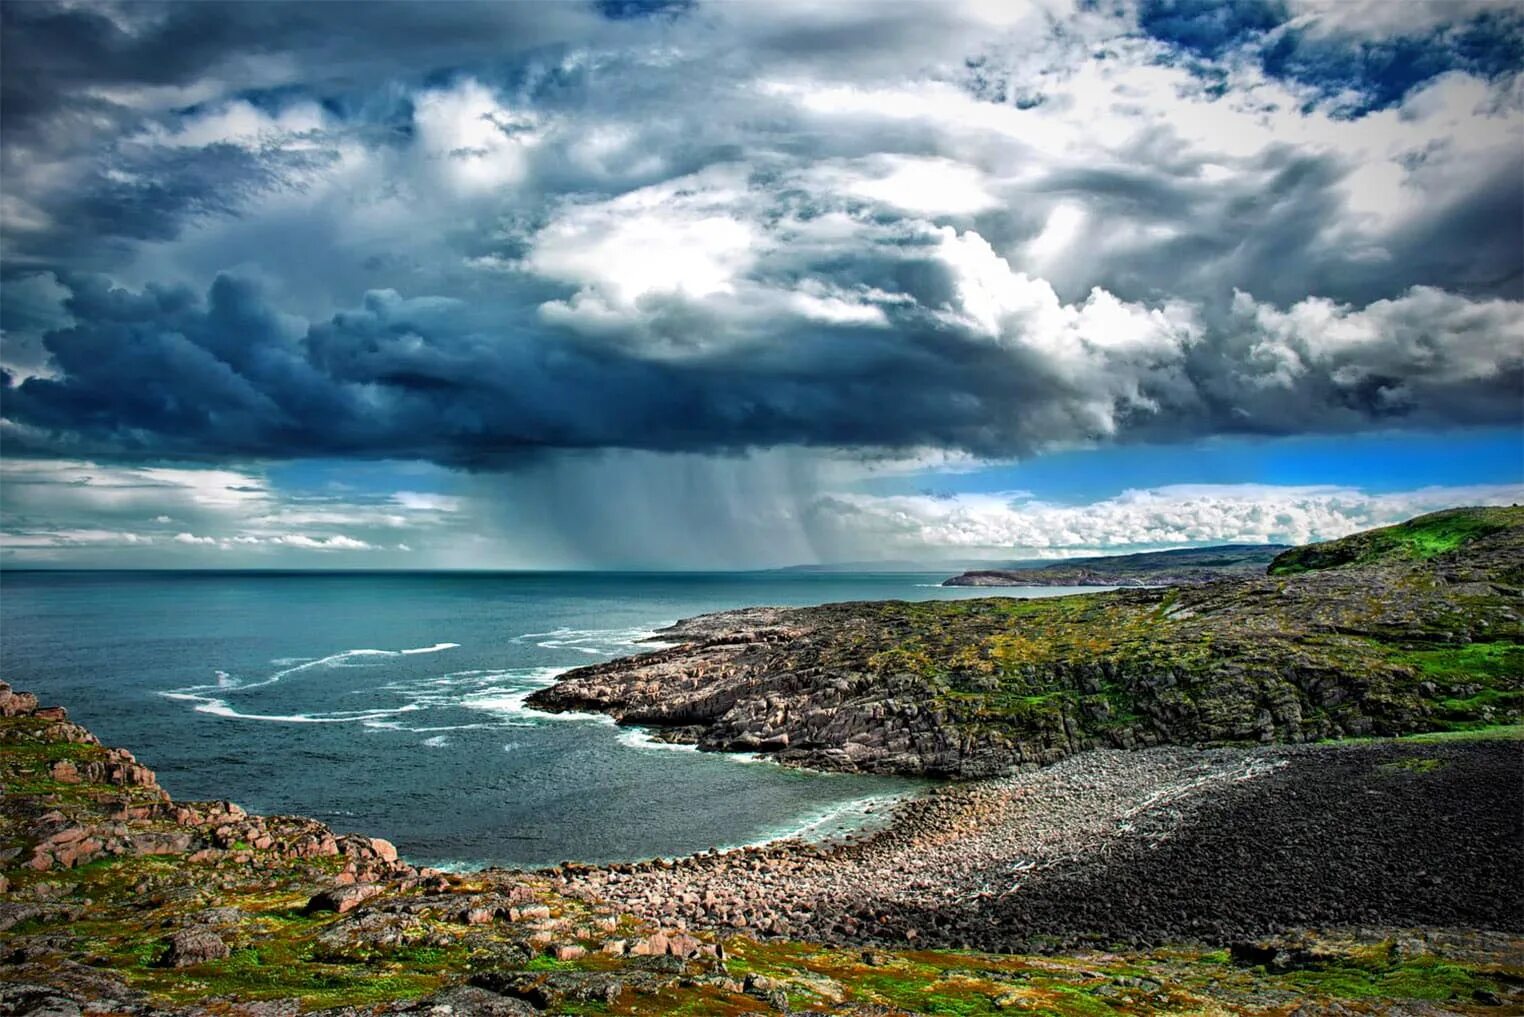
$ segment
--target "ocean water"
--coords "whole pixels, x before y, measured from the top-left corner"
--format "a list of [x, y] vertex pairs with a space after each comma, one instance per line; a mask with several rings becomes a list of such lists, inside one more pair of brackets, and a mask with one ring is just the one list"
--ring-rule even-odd
[[789, 832], [822, 837], [871, 822], [889, 800], [916, 789], [916, 782], [868, 776], [798, 772], [750, 757], [672, 748], [596, 715], [546, 715], [525, 708], [524, 698], [566, 669], [652, 648], [640, 642], [658, 627], [699, 613], [751, 605], [801, 605], [844, 600], [1054, 595], [1067, 590], [941, 588], [925, 574], [839, 574], [7, 572], [0, 574], [0, 678], [65, 707], [107, 743], [129, 747], [176, 799], [228, 798], [255, 812], [312, 815], [340, 829], [389, 838], [411, 862], [460, 868], [639, 859], [762, 841]]

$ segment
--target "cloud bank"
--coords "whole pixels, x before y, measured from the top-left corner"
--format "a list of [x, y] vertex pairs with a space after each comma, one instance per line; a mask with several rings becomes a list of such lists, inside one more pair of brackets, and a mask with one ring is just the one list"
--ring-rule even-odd
[[[578, 517], [565, 553], [627, 559], [627, 549], [600, 544], [598, 499], [616, 479], [636, 514], [672, 517], [671, 484], [723, 503], [732, 488], [793, 522], [747, 531], [757, 544], [812, 555], [852, 540], [841, 520], [872, 529], [900, 517], [959, 547], [963, 531], [931, 511], [844, 495], [835, 463], [930, 456], [1002, 461], [1093, 444], [1182, 444], [1209, 438], [1517, 426], [1524, 393], [1524, 15], [1498, 4], [1183, 3], [714, 4], [578, 3], [329, 5], [271, 3], [39, 3], [0, 6], [7, 61], [0, 68], [0, 438], [11, 461], [94, 463], [97, 470], [218, 469], [257, 478], [268, 464], [301, 459], [431, 463], [476, 475], [461, 485], [498, 491], [497, 526]], [[286, 522], [277, 527], [176, 528], [168, 542], [231, 554], [239, 537], [339, 555], [428, 542]], [[129, 532], [164, 546], [164, 533], [79, 516], [76, 544]], [[1038, 544], [970, 502], [968, 525]], [[1148, 533], [1254, 531], [1250, 517], [1218, 528], [1162, 522]], [[694, 541], [723, 552], [741, 526]], [[1028, 503], [1020, 511], [1059, 529], [1071, 524]], [[21, 487], [6, 511], [38, 520]]]
[[[1519, 18], [1457, 9], [1450, 23], [1383, 24], [1377, 43], [1333, 9], [1232, 9], [1208, 24], [1194, 7], [1148, 3], [1114, 14], [1044, 5], [1005, 11], [925, 5], [899, 9], [700, 6], [649, 17], [566, 4], [377, 8], [363, 31], [336, 31], [334, 9], [274, 5], [14, 6], [6, 12], [6, 282], [29, 296], [6, 323], [5, 436], [12, 455], [413, 458], [490, 468], [558, 449], [617, 448], [710, 452], [789, 445], [878, 449], [929, 447], [1015, 457], [1074, 441], [1170, 441], [1223, 433], [1285, 434], [1513, 421], [1524, 379], [1520, 167]], [[1345, 80], [1340, 56], [1396, 37], [1426, 54], [1400, 87]], [[1476, 56], [1482, 38], [1504, 57]]]

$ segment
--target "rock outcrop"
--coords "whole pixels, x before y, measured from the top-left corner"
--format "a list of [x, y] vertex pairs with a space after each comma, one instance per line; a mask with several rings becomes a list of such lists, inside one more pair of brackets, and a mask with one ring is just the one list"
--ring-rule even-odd
[[[1472, 510], [1490, 521], [1431, 554], [1355, 555], [1339, 567], [1216, 582], [1193, 588], [1132, 590], [1041, 600], [998, 599], [931, 603], [880, 602], [727, 612], [682, 622], [658, 636], [679, 646], [572, 671], [528, 700], [537, 709], [598, 711], [705, 749], [771, 753], [783, 762], [815, 768], [980, 778], [1045, 764], [1094, 747], [1249, 742], [1286, 742], [1447, 729], [1516, 720], [1524, 707], [1524, 509]], [[1446, 513], [1445, 532], [1457, 529], [1455, 513]]]

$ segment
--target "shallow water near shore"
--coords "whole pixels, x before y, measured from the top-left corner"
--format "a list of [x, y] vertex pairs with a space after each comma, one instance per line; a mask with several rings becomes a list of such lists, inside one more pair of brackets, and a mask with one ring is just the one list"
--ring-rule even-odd
[[525, 708], [524, 698], [566, 669], [652, 648], [642, 641], [656, 628], [693, 614], [761, 604], [800, 605], [845, 600], [1059, 595], [1074, 590], [942, 588], [927, 574], [307, 573], [5, 572], [0, 578], [0, 677], [62, 705], [109, 744], [129, 746], [176, 798], [230, 798], [254, 812], [302, 814], [394, 841], [410, 861], [461, 868], [627, 860], [758, 842], [796, 832], [819, 839], [874, 823], [918, 783], [899, 779], [795, 771], [749, 757], [702, 753], [661, 743], [600, 716], [543, 714]]

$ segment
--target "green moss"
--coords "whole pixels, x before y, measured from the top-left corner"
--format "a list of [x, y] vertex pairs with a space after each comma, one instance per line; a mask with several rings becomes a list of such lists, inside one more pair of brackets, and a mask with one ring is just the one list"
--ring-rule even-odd
[[1388, 771], [1399, 771], [1415, 773], [1429, 773], [1439, 769], [1446, 765], [1444, 760], [1431, 757], [1416, 757], [1397, 761], [1392, 763], [1384, 764], [1381, 768]]
[[1361, 967], [1341, 965], [1319, 970], [1298, 971], [1282, 976], [1285, 982], [1305, 992], [1346, 999], [1406, 999], [1440, 1001], [1458, 998], [1470, 998], [1479, 989], [1496, 990], [1497, 985], [1467, 968], [1431, 958], [1422, 958], [1393, 967], [1374, 971]]
[[578, 967], [577, 962], [570, 960], [562, 960], [543, 955], [532, 958], [524, 966], [524, 970], [533, 971], [554, 971], [573, 970]]
[[1524, 725], [1517, 724], [1481, 726], [1467, 729], [1426, 732], [1403, 736], [1398, 740], [1404, 742], [1423, 743], [1472, 740], [1524, 740]]

